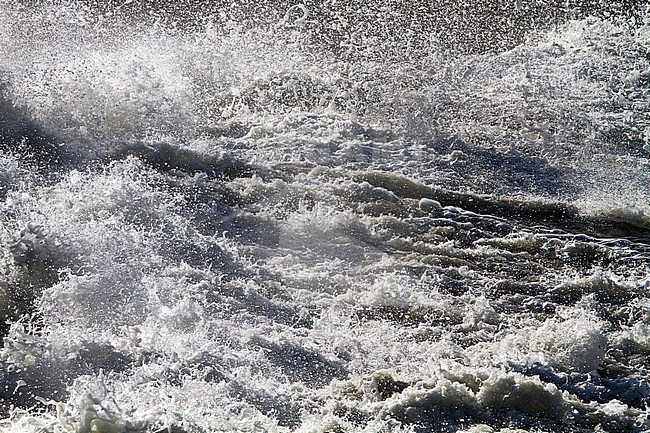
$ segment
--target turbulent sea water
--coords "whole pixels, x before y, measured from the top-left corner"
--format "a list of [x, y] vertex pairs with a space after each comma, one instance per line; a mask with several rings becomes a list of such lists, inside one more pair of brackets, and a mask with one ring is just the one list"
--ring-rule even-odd
[[644, 3], [522, 1], [452, 2], [343, 1], [315, 2], [84, 2], [0, 0], [0, 379], [0, 431], [5, 433], [410, 432], [642, 432], [650, 429], [650, 15]]

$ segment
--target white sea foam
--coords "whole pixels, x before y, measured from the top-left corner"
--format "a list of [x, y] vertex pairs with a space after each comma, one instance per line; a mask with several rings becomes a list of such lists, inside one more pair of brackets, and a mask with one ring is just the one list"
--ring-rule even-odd
[[[211, 18], [179, 31], [163, 20], [147, 28], [127, 2], [111, 16], [68, 2], [3, 3], [0, 9], [0, 46], [4, 121], [0, 123], [0, 316], [5, 322], [0, 360], [2, 432], [330, 431], [584, 431], [601, 427], [607, 431], [647, 430], [648, 379], [643, 359], [649, 351], [647, 290], [650, 273], [647, 214], [650, 178], [644, 167], [647, 130], [647, 24], [632, 25], [615, 18], [570, 19], [553, 29], [535, 32], [511, 50], [454, 56], [433, 44], [417, 53], [402, 42], [422, 43], [422, 35], [352, 36], [338, 46], [314, 30], [321, 24], [306, 4], [291, 8], [283, 21], [268, 26]], [[366, 18], [375, 3], [347, 15]], [[349, 27], [338, 17], [336, 31]]]

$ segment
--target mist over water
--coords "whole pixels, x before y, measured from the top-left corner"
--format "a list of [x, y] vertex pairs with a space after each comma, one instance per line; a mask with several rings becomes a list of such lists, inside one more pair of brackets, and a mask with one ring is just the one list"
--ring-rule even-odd
[[219, 431], [320, 432], [639, 432], [648, 430], [650, 323], [650, 33], [648, 7], [634, 2], [413, 2], [138, 2], [0, 1], [0, 334], [0, 432], [208, 432]]

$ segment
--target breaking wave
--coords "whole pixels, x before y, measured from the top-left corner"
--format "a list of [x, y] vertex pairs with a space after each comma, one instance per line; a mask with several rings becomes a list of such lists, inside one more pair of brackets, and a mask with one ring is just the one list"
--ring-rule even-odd
[[195, 432], [228, 431], [367, 432], [646, 431], [649, 427], [650, 384], [647, 372], [650, 272], [650, 70], [647, 61], [650, 33], [648, 8], [621, 1], [609, 5], [542, 2], [304, 2], [134, 2], [0, 1], [0, 331], [4, 337], [0, 355], [0, 432]]

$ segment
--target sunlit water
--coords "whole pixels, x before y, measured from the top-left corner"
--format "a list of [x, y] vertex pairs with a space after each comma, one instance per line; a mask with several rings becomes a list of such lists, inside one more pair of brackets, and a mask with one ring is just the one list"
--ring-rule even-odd
[[449, 14], [388, 3], [343, 2], [246, 6], [191, 3], [148, 12], [139, 1], [110, 4], [0, 1], [0, 313], [4, 342], [0, 352], [0, 432], [169, 432], [256, 431], [343, 432], [644, 431], [649, 429], [650, 373], [650, 17], [645, 10], [540, 10], [542, 2], [495, 3], [502, 12], [447, 10]]

